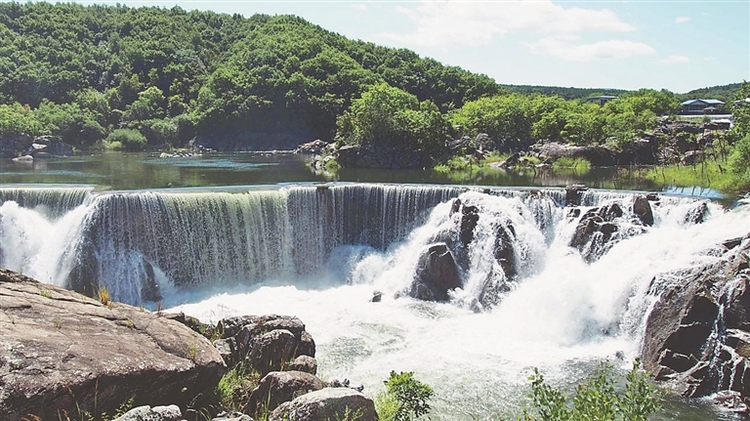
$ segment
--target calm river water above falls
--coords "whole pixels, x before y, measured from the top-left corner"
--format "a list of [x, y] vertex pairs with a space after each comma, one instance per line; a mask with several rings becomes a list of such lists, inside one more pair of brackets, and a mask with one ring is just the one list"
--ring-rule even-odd
[[[23, 165], [0, 162], [0, 264], [47, 282], [68, 286], [78, 274], [87, 273], [106, 286], [119, 301], [155, 306], [148, 298], [159, 294], [164, 305], [213, 322], [230, 315], [277, 313], [300, 316], [317, 342], [321, 378], [347, 378], [365, 384], [367, 394], [374, 397], [391, 370], [410, 371], [435, 388], [432, 420], [498, 419], [518, 412], [525, 401], [531, 367], [539, 367], [551, 382], [567, 389], [586, 378], [603, 360], [625, 370], [639, 351], [644, 319], [655, 297], [647, 292], [654, 275], [700, 263], [699, 252], [715, 243], [750, 232], [750, 209], [743, 205], [731, 210], [709, 202], [710, 215], [703, 225], [685, 224], [685, 214], [704, 198], [664, 195], [655, 211], [655, 224], [640, 235], [621, 240], [594, 263], [588, 264], [568, 244], [577, 223], [564, 210], [564, 190], [555, 187], [577, 182], [600, 188], [652, 189], [656, 186], [623, 181], [614, 170], [593, 171], [587, 176], [494, 175], [475, 181], [484, 187], [447, 186], [449, 178], [427, 171], [343, 171], [336, 182], [323, 190], [312, 185], [328, 179], [311, 173], [298, 156], [245, 154], [163, 159], [147, 154], [104, 154]], [[449, 210], [455, 197], [482, 210], [475, 238], [467, 253], [463, 288], [446, 304], [393, 297], [409, 285], [420, 251], [456, 223]], [[503, 273], [488, 256], [487, 247], [495, 242], [493, 226], [511, 223], [514, 228], [514, 251], [518, 264], [517, 280], [498, 303], [479, 312], [474, 311], [488, 276], [503, 278]], [[699, 402], [671, 400], [656, 420], [734, 419]], [[585, 207], [618, 202], [626, 210], [632, 193], [599, 189], [584, 196]], [[383, 292], [383, 303], [368, 303], [374, 289]], [[705, 197], [716, 192], [696, 190], [687, 193]], [[49, 183], [64, 183], [68, 186], [50, 188]], [[507, 189], [501, 185], [536, 187]]]
[[713, 198], [721, 196], [718, 192], [703, 188], [676, 188], [666, 185], [659, 185], [639, 177], [636, 172], [611, 168], [595, 169], [585, 174], [580, 174], [570, 171], [554, 174], [548, 170], [533, 171], [517, 174], [496, 171], [465, 179], [458, 178], [428, 170], [405, 170], [401, 171], [358, 169], [344, 169], [334, 176], [316, 175], [305, 164], [305, 157], [287, 153], [257, 153], [211, 154], [188, 158], [159, 158], [158, 153], [124, 153], [112, 152], [56, 159], [38, 160], [32, 164], [16, 163], [9, 160], [0, 160], [0, 184], [21, 183], [88, 184], [101, 188], [118, 190], [259, 185], [337, 181], [350, 182], [453, 184], [470, 184], [496, 186], [520, 186], [563, 187], [567, 185], [581, 183], [593, 188], [606, 189], [662, 191]]

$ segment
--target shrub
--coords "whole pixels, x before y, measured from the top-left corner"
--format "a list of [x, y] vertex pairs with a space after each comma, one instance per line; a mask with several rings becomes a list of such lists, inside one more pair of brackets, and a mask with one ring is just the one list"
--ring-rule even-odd
[[566, 396], [560, 391], [549, 386], [540, 372], [535, 368], [533, 374], [530, 378], [532, 391], [532, 410], [525, 409], [522, 420], [527, 421], [543, 420], [548, 421], [588, 421], [601, 420], [644, 421], [661, 406], [659, 392], [649, 380], [646, 373], [640, 369], [640, 361], [636, 360], [626, 378], [627, 382], [624, 391], [616, 392], [610, 366], [604, 364], [595, 374], [590, 382], [579, 384], [573, 397]]
[[404, 372], [398, 373], [391, 371], [389, 379], [384, 382], [386, 386], [386, 391], [377, 396], [375, 402], [380, 421], [405, 421], [421, 417], [430, 411], [430, 407], [427, 401], [431, 398], [434, 392], [430, 386], [414, 379], [413, 372]]
[[110, 144], [114, 144], [118, 142], [125, 151], [142, 151], [145, 147], [147, 143], [146, 137], [136, 130], [128, 129], [116, 129], [107, 137], [106, 142]]

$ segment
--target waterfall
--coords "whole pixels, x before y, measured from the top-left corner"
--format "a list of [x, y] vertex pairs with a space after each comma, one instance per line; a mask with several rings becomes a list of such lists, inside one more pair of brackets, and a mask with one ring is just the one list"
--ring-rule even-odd
[[[333, 184], [235, 192], [152, 191], [96, 192], [89, 189], [0, 189], [0, 265], [92, 295], [105, 286], [115, 300], [148, 305], [157, 300], [208, 321], [239, 314], [286, 313], [300, 316], [316, 338], [322, 377], [356, 378], [372, 391], [379, 390], [390, 369], [413, 372], [436, 388], [435, 420], [493, 418], [521, 404], [528, 366], [540, 367], [551, 382], [566, 385], [580, 380], [603, 360], [637, 356], [648, 316], [661, 294], [679, 280], [674, 271], [710, 263], [717, 257], [701, 252], [727, 239], [750, 232], [750, 207], [743, 205], [729, 211], [710, 201], [656, 194], [648, 200], [654, 224], [645, 224], [634, 208], [634, 193], [587, 191], [580, 196], [581, 207], [567, 207], [565, 190], [362, 184]], [[460, 286], [450, 290], [444, 303], [429, 303], [407, 297], [424, 271], [425, 256], [438, 244], [452, 259]], [[608, 218], [595, 221], [600, 230], [588, 232], [581, 218], [589, 212]], [[382, 293], [381, 303], [368, 303], [375, 289]], [[728, 371], [721, 382], [730, 384], [737, 373]], [[726, 334], [717, 324], [717, 336]], [[570, 244], [577, 235], [581, 244]], [[614, 231], [601, 230], [608, 223]]]

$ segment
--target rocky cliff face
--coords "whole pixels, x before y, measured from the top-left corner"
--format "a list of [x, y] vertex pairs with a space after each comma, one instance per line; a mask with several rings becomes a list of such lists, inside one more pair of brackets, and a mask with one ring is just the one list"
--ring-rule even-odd
[[199, 394], [214, 387], [225, 370], [225, 364], [219, 353], [208, 340], [181, 324], [145, 310], [118, 303], [104, 303], [55, 286], [40, 283], [20, 274], [0, 269], [0, 420], [15, 420], [31, 414], [45, 420], [57, 420], [59, 415], [78, 416], [82, 411], [113, 414], [118, 406], [132, 397], [135, 404], [177, 404], [183, 407]]
[[652, 282], [652, 293], [658, 297], [647, 320], [642, 351], [644, 366], [655, 374], [657, 379], [671, 383], [677, 391], [685, 396], [696, 397], [708, 395], [718, 391], [729, 390], [738, 392], [745, 397], [750, 397], [750, 271], [748, 264], [750, 249], [750, 234], [742, 238], [729, 240], [713, 249], [706, 251], [706, 264], [657, 277]]

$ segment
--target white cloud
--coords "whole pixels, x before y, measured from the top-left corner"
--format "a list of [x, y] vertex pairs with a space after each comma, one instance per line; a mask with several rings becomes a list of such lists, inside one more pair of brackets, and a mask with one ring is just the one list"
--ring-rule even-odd
[[577, 44], [578, 37], [565, 36], [545, 37], [535, 43], [529, 43], [523, 44], [534, 53], [553, 56], [569, 61], [581, 62], [622, 59], [637, 56], [648, 56], [655, 55], [656, 51], [650, 46], [646, 44], [627, 40], [613, 40], [596, 42], [588, 44]]
[[675, 23], [679, 24], [684, 23], [685, 23], [691, 20], [691, 18], [689, 17], [684, 16], [680, 16], [675, 18]]
[[352, 6], [350, 7], [358, 12], [363, 13], [369, 12], [368, 11], [367, 5], [366, 5], [362, 3], [359, 3], [351, 5]]
[[686, 56], [680, 55], [671, 55], [660, 61], [661, 63], [668, 64], [681, 64], [688, 63], [690, 62], [690, 58]]
[[397, 7], [397, 11], [407, 16], [416, 23], [414, 32], [403, 34], [381, 34], [380, 37], [397, 41], [411, 46], [476, 46], [487, 45], [496, 37], [501, 37], [509, 32], [530, 31], [545, 34], [576, 34], [585, 31], [603, 31], [626, 32], [635, 30], [633, 26], [620, 20], [612, 11], [604, 9], [598, 10], [573, 7], [565, 8], [548, 0], [490, 1], [480, 1], [440, 0], [436, 1], [421, 0], [418, 6], [410, 7]]

